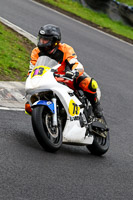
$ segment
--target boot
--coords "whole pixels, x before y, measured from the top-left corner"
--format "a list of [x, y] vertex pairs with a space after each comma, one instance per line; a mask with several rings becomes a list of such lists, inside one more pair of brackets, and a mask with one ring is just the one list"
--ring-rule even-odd
[[92, 109], [95, 116], [95, 117], [100, 118], [103, 116], [103, 110], [100, 105], [100, 102], [95, 102], [97, 103], [92, 104]]
[[100, 118], [103, 116], [103, 110], [100, 105], [100, 103], [97, 97], [97, 96], [96, 92], [95, 94], [87, 93], [89, 92], [84, 92], [85, 96], [87, 97], [90, 102], [92, 106], [93, 114], [94, 112], [95, 117]]

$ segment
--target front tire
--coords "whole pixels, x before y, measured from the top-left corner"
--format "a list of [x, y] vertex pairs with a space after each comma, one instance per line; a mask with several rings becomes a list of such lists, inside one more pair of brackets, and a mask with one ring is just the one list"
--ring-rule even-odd
[[45, 106], [38, 106], [34, 108], [33, 107], [32, 116], [32, 124], [35, 135], [39, 143], [46, 151], [51, 152], [56, 152], [61, 147], [62, 143], [62, 134], [60, 121], [58, 119], [58, 127], [53, 127], [52, 124], [52, 114], [49, 109]]

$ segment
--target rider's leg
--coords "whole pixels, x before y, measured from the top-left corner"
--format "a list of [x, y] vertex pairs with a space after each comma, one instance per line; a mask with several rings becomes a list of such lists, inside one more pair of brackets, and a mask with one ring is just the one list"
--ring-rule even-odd
[[93, 111], [95, 116], [98, 117], [98, 118], [103, 116], [102, 108], [101, 108], [100, 104], [100, 100], [98, 100], [96, 91], [98, 87], [98, 85], [96, 81], [92, 78], [90, 77], [85, 73], [82, 74], [82, 75], [77, 78], [76, 82], [79, 87], [83, 90], [85, 95], [88, 99], [90, 102], [92, 106]]

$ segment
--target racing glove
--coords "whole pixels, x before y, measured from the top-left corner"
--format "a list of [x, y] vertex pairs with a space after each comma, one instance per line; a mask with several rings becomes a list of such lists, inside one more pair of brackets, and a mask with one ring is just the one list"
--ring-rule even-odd
[[73, 71], [68, 71], [65, 73], [65, 77], [72, 79], [76, 78], [80, 75], [79, 74], [78, 70], [71, 70]]
[[68, 78], [73, 79], [74, 75], [72, 71], [68, 71], [65, 73], [65, 77]]

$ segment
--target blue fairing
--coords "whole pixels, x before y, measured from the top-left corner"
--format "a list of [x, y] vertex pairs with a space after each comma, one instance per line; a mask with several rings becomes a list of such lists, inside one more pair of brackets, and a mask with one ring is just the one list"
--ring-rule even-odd
[[54, 105], [52, 101], [41, 100], [36, 102], [32, 105], [32, 107], [37, 106], [44, 105], [48, 107], [54, 115], [55, 111], [54, 110]]

